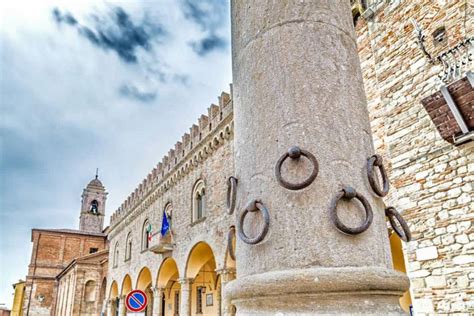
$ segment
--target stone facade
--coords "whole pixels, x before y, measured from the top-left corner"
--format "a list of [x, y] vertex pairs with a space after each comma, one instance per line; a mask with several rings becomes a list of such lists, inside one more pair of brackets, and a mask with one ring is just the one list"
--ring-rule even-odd
[[[474, 165], [474, 141], [455, 146], [443, 139], [421, 101], [438, 92], [443, 84], [439, 77], [443, 72], [442, 62], [430, 62], [418, 45], [412, 18], [424, 30], [426, 49], [434, 58], [474, 35], [474, 4], [470, 1], [441, 1], [421, 0], [412, 1], [383, 1], [371, 19], [358, 19], [356, 27], [360, 56], [364, 77], [372, 128], [376, 151], [386, 157], [392, 188], [386, 200], [387, 204], [395, 206], [403, 215], [408, 222], [414, 238], [412, 242], [404, 245], [408, 274], [411, 280], [411, 291], [414, 309], [417, 315], [471, 315], [474, 311], [473, 289], [474, 285], [474, 203], [473, 199]], [[431, 35], [443, 25], [446, 30], [446, 38], [439, 44]], [[474, 114], [472, 104], [464, 109], [466, 121]], [[466, 65], [465, 71], [474, 68], [472, 62]], [[473, 88], [466, 86], [466, 96]]]
[[[175, 315], [180, 308], [182, 315], [186, 315], [188, 310], [195, 312], [198, 305], [196, 293], [201, 290], [202, 314], [217, 315], [220, 311], [220, 285], [232, 273], [235, 262], [228, 258], [226, 248], [228, 231], [233, 222], [231, 217], [226, 211], [227, 178], [233, 174], [233, 144], [232, 103], [228, 94], [223, 93], [219, 99], [219, 105], [212, 105], [209, 109], [209, 116], [203, 116], [176, 145], [118, 210], [111, 217], [109, 239], [111, 247], [108, 279], [109, 297], [109, 313], [114, 313], [118, 308], [120, 315], [124, 315], [123, 299], [130, 289], [138, 288], [150, 293], [150, 312], [155, 308], [156, 314]], [[193, 193], [198, 183], [203, 183], [205, 195], [204, 211], [201, 218], [195, 218], [195, 198]], [[168, 241], [161, 238], [159, 233], [165, 208], [168, 214], [171, 225], [171, 235]], [[159, 248], [162, 242], [169, 242], [172, 247], [167, 251], [157, 254], [152, 251]], [[148, 246], [144, 247], [148, 224], [152, 227], [151, 240]]]
[[90, 316], [100, 315], [103, 310], [103, 305], [106, 294], [106, 281], [108, 258], [108, 248], [107, 249], [75, 259], [56, 277], [57, 281], [56, 300], [54, 315], [63, 316], [75, 315]]

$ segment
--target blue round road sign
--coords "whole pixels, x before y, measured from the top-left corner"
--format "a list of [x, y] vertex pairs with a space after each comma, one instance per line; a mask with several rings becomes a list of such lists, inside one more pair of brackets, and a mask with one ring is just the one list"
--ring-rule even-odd
[[125, 301], [128, 310], [132, 312], [139, 312], [144, 311], [147, 305], [147, 297], [145, 293], [143, 291], [139, 290], [133, 290], [128, 294], [126, 298], [126, 303]]

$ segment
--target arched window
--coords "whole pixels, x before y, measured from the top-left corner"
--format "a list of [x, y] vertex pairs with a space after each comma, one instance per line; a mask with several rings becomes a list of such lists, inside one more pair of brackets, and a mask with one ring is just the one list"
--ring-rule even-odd
[[130, 231], [129, 234], [127, 236], [126, 243], [125, 260], [129, 260], [131, 259], [132, 249], [132, 236]]
[[94, 214], [98, 214], [98, 212], [99, 204], [97, 200], [93, 200], [91, 203], [90, 208], [90, 212]]
[[96, 282], [92, 280], [88, 280], [85, 285], [84, 300], [87, 302], [94, 302], [96, 299]]
[[113, 267], [117, 267], [118, 263], [119, 253], [118, 241], [115, 245], [114, 250], [113, 256], [114, 254], [113, 261]]
[[145, 250], [149, 248], [149, 245], [151, 237], [151, 226], [148, 220], [145, 220], [142, 230], [142, 250]]
[[193, 222], [201, 219], [205, 217], [206, 210], [205, 191], [205, 187], [204, 182], [203, 180], [199, 180], [194, 187], [193, 192]]

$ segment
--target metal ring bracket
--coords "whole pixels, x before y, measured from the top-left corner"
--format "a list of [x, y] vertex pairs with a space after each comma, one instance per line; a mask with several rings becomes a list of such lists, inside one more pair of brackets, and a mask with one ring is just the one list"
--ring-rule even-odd
[[[360, 234], [369, 228], [373, 220], [373, 214], [372, 209], [367, 199], [360, 194], [356, 192], [356, 190], [351, 187], [346, 187], [338, 193], [331, 203], [330, 210], [330, 217], [337, 229], [344, 233], [352, 235]], [[366, 215], [365, 222], [359, 226], [355, 228], [349, 227], [343, 224], [340, 220], [337, 214], [337, 204], [340, 199], [351, 200], [354, 198], [358, 199], [364, 207]]]
[[228, 233], [227, 244], [227, 248], [230, 258], [235, 261], [236, 259], [235, 254], [235, 250], [233, 246], [233, 239], [234, 239], [236, 234], [235, 231], [235, 227], [233, 226], [231, 226]]
[[[410, 231], [408, 226], [406, 222], [401, 215], [395, 208], [390, 206], [385, 209], [385, 216], [389, 219], [391, 226], [395, 232], [403, 241], [408, 242], [412, 240], [411, 232]], [[396, 223], [397, 221], [400, 225], [400, 226]], [[401, 225], [401, 230], [400, 228]]]
[[[319, 167], [318, 162], [315, 156], [309, 152], [296, 146], [289, 149], [286, 153], [281, 156], [277, 162], [275, 169], [275, 172], [277, 180], [280, 184], [287, 189], [292, 190], [299, 190], [304, 188], [310, 185], [314, 180], [317, 176], [319, 171]], [[302, 156], [306, 156], [305, 157], [310, 160], [313, 165], [313, 169], [311, 175], [305, 180], [301, 182], [297, 183], [292, 183], [287, 181], [282, 177], [281, 172], [281, 168], [283, 163], [288, 157], [292, 159], [298, 159]]]
[[227, 198], [226, 202], [229, 215], [233, 214], [234, 210], [235, 210], [236, 200], [236, 193], [238, 180], [234, 177], [232, 176], [228, 178], [227, 185]]
[[[367, 164], [367, 172], [368, 178], [370, 185], [373, 190], [378, 196], [383, 197], [387, 195], [389, 190], [389, 183], [385, 168], [384, 168], [382, 156], [375, 154], [368, 159]], [[382, 178], [383, 184], [383, 189], [380, 189], [378, 184], [376, 180], [376, 176], [374, 170], [375, 166], [379, 168]]]
[[[270, 219], [268, 210], [261, 202], [257, 200], [253, 200], [244, 210], [241, 214], [239, 219], [237, 223], [237, 231], [240, 239], [244, 242], [248, 244], [256, 244], [262, 241], [265, 237], [268, 232]], [[264, 226], [262, 230], [256, 237], [252, 238], [248, 237], [243, 230], [243, 226], [246, 215], [250, 212], [255, 212], [259, 211], [262, 213], [264, 221]]]

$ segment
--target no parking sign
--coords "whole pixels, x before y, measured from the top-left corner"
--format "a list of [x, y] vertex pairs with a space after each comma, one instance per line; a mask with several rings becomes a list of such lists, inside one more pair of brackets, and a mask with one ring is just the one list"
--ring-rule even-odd
[[141, 312], [145, 310], [147, 306], [147, 297], [145, 293], [143, 291], [139, 290], [133, 290], [127, 295], [125, 303], [128, 310], [135, 313]]

